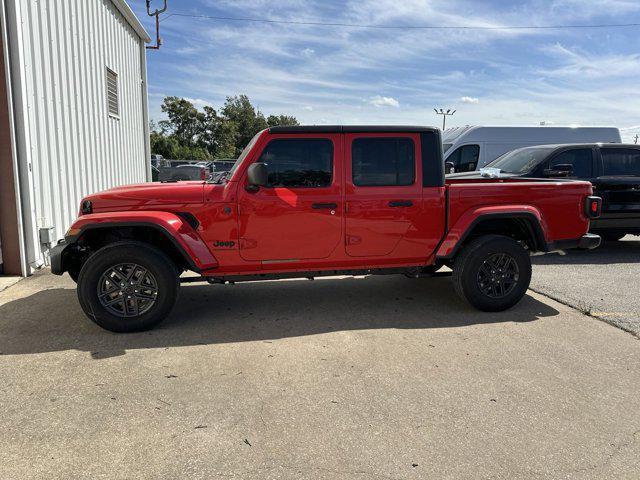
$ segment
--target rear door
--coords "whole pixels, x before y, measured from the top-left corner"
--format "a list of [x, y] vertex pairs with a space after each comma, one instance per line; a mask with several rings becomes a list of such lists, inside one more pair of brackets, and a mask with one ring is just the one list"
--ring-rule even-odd
[[601, 219], [594, 222], [594, 226], [610, 228], [633, 229], [640, 229], [640, 149], [628, 146], [623, 147], [603, 146], [600, 150], [600, 165], [601, 175], [593, 181], [595, 193], [603, 198], [603, 214]]
[[420, 134], [400, 134], [360, 133], [345, 135], [345, 162], [346, 232], [345, 247], [347, 255], [353, 257], [385, 257], [385, 261], [426, 256], [425, 246], [418, 237], [426, 235], [430, 229], [420, 227], [423, 220], [422, 187], [422, 176]]

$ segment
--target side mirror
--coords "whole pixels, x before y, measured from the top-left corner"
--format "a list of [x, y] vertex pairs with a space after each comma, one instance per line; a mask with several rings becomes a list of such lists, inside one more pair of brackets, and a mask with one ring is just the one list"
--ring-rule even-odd
[[445, 162], [445, 172], [446, 174], [450, 174], [455, 173], [455, 164], [452, 162]]
[[559, 164], [555, 165], [553, 169], [544, 169], [543, 173], [545, 177], [568, 177], [573, 175], [573, 166], [569, 164]]
[[268, 185], [268, 173], [267, 164], [258, 162], [253, 164], [249, 166], [247, 173], [248, 182], [248, 186], [251, 190], [256, 191], [261, 187]]

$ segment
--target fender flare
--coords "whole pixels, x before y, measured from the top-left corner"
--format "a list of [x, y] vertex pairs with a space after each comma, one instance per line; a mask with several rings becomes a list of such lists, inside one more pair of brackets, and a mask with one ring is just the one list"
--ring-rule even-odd
[[520, 206], [490, 207], [482, 207], [468, 211], [460, 217], [446, 235], [436, 251], [436, 258], [440, 260], [449, 260], [455, 256], [468, 236], [478, 224], [486, 220], [499, 219], [522, 219], [527, 220], [527, 225], [530, 226], [530, 232], [535, 242], [536, 248], [541, 251], [549, 252], [549, 246], [545, 235], [544, 220], [539, 210], [531, 206], [522, 205]]
[[98, 213], [83, 215], [76, 220], [69, 230], [69, 234], [65, 238], [65, 246], [70, 246], [76, 243], [81, 236], [89, 231], [106, 228], [139, 227], [151, 228], [161, 233], [177, 250], [181, 255], [190, 269], [198, 273], [218, 267], [218, 262], [192, 225], [193, 221], [188, 216], [182, 217], [177, 213], [158, 211], [142, 211], [140, 212], [120, 212]]

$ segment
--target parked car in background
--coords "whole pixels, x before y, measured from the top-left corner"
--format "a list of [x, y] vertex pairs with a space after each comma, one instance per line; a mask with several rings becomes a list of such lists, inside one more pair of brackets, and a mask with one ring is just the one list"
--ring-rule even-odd
[[[603, 199], [602, 215], [591, 222], [591, 232], [599, 234], [604, 240], [617, 241], [627, 234], [640, 235], [640, 145], [608, 144], [574, 144], [570, 145], [553, 145], [522, 148], [508, 153], [491, 163], [486, 167], [499, 169], [502, 177], [559, 178], [570, 178], [590, 181], [594, 189], [594, 193]], [[447, 176], [452, 179], [472, 178], [480, 175], [475, 173], [462, 173]]]
[[211, 161], [199, 161], [192, 164], [202, 167], [207, 169], [208, 171], [213, 172], [213, 162]]
[[200, 165], [186, 163], [181, 165], [169, 167], [160, 167], [158, 172], [157, 181], [164, 182], [170, 182], [194, 180], [207, 180], [211, 175], [208, 168]]
[[447, 173], [474, 171], [488, 164], [505, 153], [521, 147], [550, 144], [587, 143], [621, 143], [621, 137], [619, 129], [614, 127], [554, 127], [540, 126], [536, 127], [484, 126], [469, 126], [446, 129], [443, 135], [443, 143], [444, 157]]
[[217, 172], [225, 172], [230, 171], [236, 162], [236, 160], [234, 159], [219, 159], [213, 161], [214, 171]]
[[236, 162], [236, 160], [232, 159], [222, 159], [213, 161], [213, 167], [212, 178], [214, 181], [226, 175], [232, 169]]
[[156, 167], [157, 168], [161, 166], [163, 166], [164, 157], [162, 155], [156, 154], [150, 154], [150, 159], [152, 167]]

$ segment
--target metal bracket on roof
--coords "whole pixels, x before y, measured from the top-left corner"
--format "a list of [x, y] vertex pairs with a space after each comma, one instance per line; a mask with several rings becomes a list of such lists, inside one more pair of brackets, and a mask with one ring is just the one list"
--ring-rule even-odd
[[162, 44], [162, 40], [160, 36], [160, 14], [164, 13], [167, 9], [167, 0], [164, 0], [163, 9], [156, 9], [152, 14], [151, 9], [151, 0], [146, 0], [147, 14], [152, 17], [155, 17], [156, 27], [156, 44], [145, 48], [155, 50], [159, 50]]

